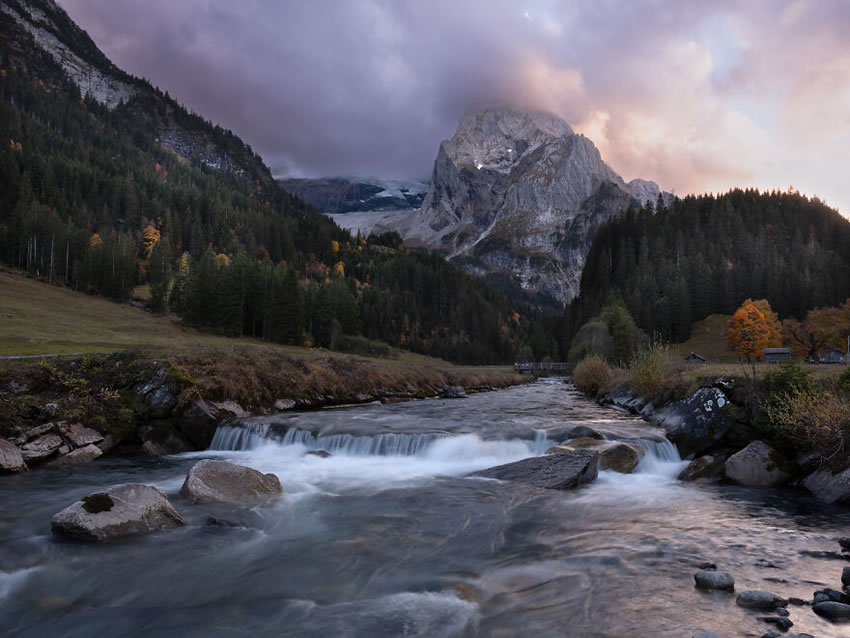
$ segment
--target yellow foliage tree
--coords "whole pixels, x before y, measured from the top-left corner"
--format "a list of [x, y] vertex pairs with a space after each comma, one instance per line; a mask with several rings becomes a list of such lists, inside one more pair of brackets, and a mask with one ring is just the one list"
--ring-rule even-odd
[[230, 258], [225, 254], [216, 254], [214, 259], [216, 266], [220, 268], [229, 266], [231, 262]]
[[161, 237], [160, 231], [150, 224], [143, 231], [141, 240], [143, 257], [146, 259], [150, 257], [153, 247], [160, 241]]
[[747, 299], [742, 303], [742, 307], [751, 304], [757, 308], [763, 315], [769, 332], [768, 344], [764, 347], [783, 347], [783, 326], [777, 314], [772, 309], [767, 299], [754, 300]]
[[342, 261], [338, 261], [334, 266], [334, 272], [337, 277], [344, 277], [345, 274], [344, 265]]
[[89, 239], [89, 244], [91, 248], [95, 248], [101, 246], [103, 242], [99, 234], [94, 232]]
[[727, 341], [730, 349], [734, 351], [743, 359], [749, 361], [759, 358], [769, 342], [770, 334], [764, 315], [752, 302], [741, 306], [727, 323]]
[[338, 253], [340, 249], [340, 245], [338, 241], [334, 240], [332, 240], [331, 245], [331, 249], [333, 254], [337, 254]]

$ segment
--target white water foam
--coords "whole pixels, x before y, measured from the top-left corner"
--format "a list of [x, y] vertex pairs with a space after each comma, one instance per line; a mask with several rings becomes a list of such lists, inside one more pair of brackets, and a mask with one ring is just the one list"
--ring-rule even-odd
[[[210, 450], [196, 455], [225, 457], [265, 472], [273, 472], [295, 492], [334, 492], [351, 488], [388, 489], [410, 481], [419, 481], [439, 476], [457, 476], [543, 454], [556, 442], [548, 439], [545, 429], [535, 430], [535, 439], [484, 440], [473, 434], [453, 435], [436, 432], [416, 434], [386, 433], [371, 435], [334, 434], [318, 435], [294, 427], [281, 434], [272, 430], [268, 424], [247, 422], [238, 426], [222, 426], [217, 431]], [[634, 474], [627, 475], [604, 471], [599, 474], [599, 483], [626, 487], [671, 484], [684, 465], [671, 442], [636, 439], [628, 441], [642, 448], [645, 454]], [[331, 458], [322, 458], [305, 452], [323, 450], [331, 454]]]
[[[274, 472], [287, 487], [287, 491], [305, 491], [334, 492], [351, 488], [389, 489], [411, 481], [419, 481], [439, 476], [458, 476], [537, 455], [537, 450], [553, 444], [545, 438], [545, 433], [538, 433], [534, 441], [517, 439], [507, 440], [484, 440], [472, 434], [450, 436], [437, 434], [383, 434], [372, 436], [333, 435], [316, 437], [309, 432], [290, 430], [280, 439], [264, 439], [255, 434], [250, 438], [230, 432], [215, 436], [220, 446], [229, 441], [238, 443], [246, 448], [241, 450], [210, 450], [183, 456], [223, 457], [265, 472]], [[331, 458], [323, 458], [305, 453], [319, 448], [331, 452]]]
[[31, 574], [37, 571], [39, 567], [28, 568], [9, 572], [0, 571], [0, 601], [7, 596], [26, 581]]

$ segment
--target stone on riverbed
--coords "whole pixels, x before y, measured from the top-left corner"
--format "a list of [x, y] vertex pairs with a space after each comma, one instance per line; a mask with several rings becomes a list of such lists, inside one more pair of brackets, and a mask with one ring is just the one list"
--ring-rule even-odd
[[817, 614], [833, 622], [839, 621], [843, 622], [850, 621], [850, 605], [842, 603], [830, 601], [815, 603], [812, 610]]
[[166, 528], [173, 528], [184, 524], [184, 520], [169, 502], [164, 493], [152, 486], [131, 483], [112, 487], [104, 492], [89, 495], [53, 516], [51, 526], [54, 533], [79, 540], [101, 541], [123, 536], [143, 534]]
[[604, 436], [595, 430], [585, 425], [574, 426], [567, 434], [567, 437], [571, 439], [578, 439], [585, 438], [603, 440]]
[[45, 461], [56, 454], [63, 445], [63, 440], [59, 435], [52, 433], [47, 433], [32, 440], [24, 445], [20, 448], [21, 454], [25, 462], [34, 463]]
[[224, 503], [237, 504], [250, 504], [266, 498], [281, 495], [283, 491], [279, 480], [275, 474], [263, 474], [251, 468], [230, 463], [226, 461], [206, 459], [197, 463], [191, 468], [183, 485], [180, 493], [196, 504]]
[[788, 601], [770, 592], [754, 590], [749, 590], [740, 593], [736, 600], [736, 604], [742, 607], [754, 609], [773, 609], [777, 607], [787, 607]]
[[632, 473], [640, 462], [644, 455], [644, 450], [635, 445], [621, 442], [606, 446], [600, 450], [600, 468], [604, 470], [610, 470], [621, 473]]
[[4, 439], [0, 439], [0, 473], [9, 472], [16, 472], [25, 471], [28, 469], [20, 451], [15, 445]]
[[56, 425], [59, 431], [76, 449], [91, 444], [97, 443], [103, 440], [104, 436], [98, 432], [79, 423], [58, 422]]
[[732, 576], [725, 572], [721, 572], [712, 570], [701, 570], [694, 575], [696, 587], [709, 590], [717, 590], [734, 591], [734, 580]]
[[599, 453], [593, 450], [578, 449], [539, 457], [534, 457], [473, 473], [474, 476], [527, 483], [541, 488], [565, 490], [575, 488], [582, 484], [591, 482], [597, 477], [599, 466]]
[[467, 398], [465, 390], [462, 386], [452, 386], [450, 385], [445, 387], [442, 393], [442, 398], [451, 399]]
[[726, 477], [742, 485], [753, 487], [764, 487], [781, 485], [788, 480], [789, 475], [783, 468], [787, 466], [787, 462], [781, 454], [762, 441], [756, 440], [729, 458], [725, 464], [725, 471]]
[[694, 460], [679, 474], [678, 479], [684, 481], [692, 481], [702, 479], [721, 479], [724, 473], [724, 462], [722, 458], [708, 455], [704, 455]]
[[577, 449], [598, 449], [600, 456], [599, 469], [615, 471], [621, 473], [632, 473], [645, 454], [644, 450], [635, 445], [621, 442], [611, 442], [583, 437], [570, 440], [566, 444], [554, 446], [547, 450], [545, 454], [569, 453]]
[[846, 504], [850, 503], [850, 468], [838, 473], [833, 473], [829, 468], [823, 468], [811, 474], [803, 480], [803, 484], [805, 488], [821, 501], [832, 504]]
[[90, 444], [76, 449], [50, 462], [48, 465], [53, 466], [59, 466], [83, 464], [88, 463], [101, 456], [103, 453], [99, 447], [93, 444]]

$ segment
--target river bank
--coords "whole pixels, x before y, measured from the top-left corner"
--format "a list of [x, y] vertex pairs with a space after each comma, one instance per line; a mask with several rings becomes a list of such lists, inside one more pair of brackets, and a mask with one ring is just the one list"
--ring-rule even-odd
[[310, 357], [298, 357], [282, 351], [232, 348], [228, 351], [205, 350], [199, 353], [157, 357], [135, 351], [61, 359], [4, 361], [0, 367], [0, 471], [14, 472], [51, 463], [72, 464], [87, 463], [105, 454], [154, 456], [207, 449], [219, 424], [232, 419], [296, 409], [308, 409], [378, 401], [391, 402], [486, 391], [528, 382], [507, 368], [463, 367], [418, 358], [412, 363], [310, 352]]

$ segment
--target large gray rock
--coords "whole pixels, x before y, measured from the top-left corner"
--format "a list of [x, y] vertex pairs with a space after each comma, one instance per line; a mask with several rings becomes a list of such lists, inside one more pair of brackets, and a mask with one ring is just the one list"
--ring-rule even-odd
[[670, 404], [653, 412], [650, 418], [651, 422], [664, 428], [668, 439], [676, 445], [682, 458], [692, 458], [704, 452], [722, 438], [730, 428], [733, 422], [724, 409], [729, 402], [725, 393], [717, 387], [704, 387], [697, 390], [690, 398]]
[[31, 464], [46, 461], [55, 455], [63, 445], [63, 439], [58, 435], [52, 432], [50, 432], [32, 440], [20, 447], [20, 450], [23, 458], [26, 462]]
[[843, 622], [850, 621], [850, 605], [837, 602], [828, 601], [826, 602], [820, 602], [813, 605], [813, 611], [817, 614], [832, 621], [841, 621]]
[[788, 462], [781, 454], [762, 441], [756, 440], [725, 461], [725, 473], [726, 477], [742, 485], [754, 487], [764, 487], [780, 485], [786, 482], [791, 476], [783, 469], [788, 467]]
[[83, 464], [91, 462], [103, 454], [100, 448], [94, 444], [90, 444], [76, 449], [50, 462], [48, 465], [53, 466], [59, 466]]
[[0, 439], [0, 473], [4, 472], [9, 473], [24, 471], [28, 469], [26, 464], [20, 451], [14, 444], [4, 439]]
[[51, 523], [52, 529], [55, 534], [81, 540], [100, 541], [123, 536], [144, 534], [161, 529], [177, 527], [184, 524], [184, 520], [169, 502], [164, 493], [152, 486], [131, 483], [112, 487], [104, 492], [89, 495], [53, 516]]
[[60, 422], [56, 424], [59, 431], [74, 447], [78, 448], [97, 443], [103, 440], [104, 436], [100, 433], [79, 423], [74, 423]]
[[787, 606], [788, 601], [770, 592], [755, 590], [747, 590], [739, 594], [736, 599], [736, 604], [742, 607], [754, 609], [773, 609]]
[[702, 479], [717, 479], [722, 478], [725, 470], [725, 465], [722, 458], [708, 455], [705, 455], [693, 460], [678, 476], [678, 480], [691, 481]]
[[702, 570], [694, 574], [695, 584], [698, 588], [710, 590], [717, 590], [734, 591], [734, 580], [732, 576], [725, 572], [710, 570]]
[[846, 504], [850, 503], [850, 468], [846, 469], [842, 472], [834, 473], [828, 468], [823, 468], [806, 477], [803, 482], [803, 486], [819, 499], [827, 503], [838, 504]]
[[582, 484], [593, 481], [597, 477], [599, 466], [599, 453], [593, 450], [577, 449], [565, 452], [538, 457], [534, 457], [473, 473], [472, 476], [477, 476], [502, 480], [523, 482], [542, 488], [563, 490], [577, 487]]
[[206, 459], [197, 463], [191, 468], [181, 489], [181, 494], [196, 504], [225, 503], [236, 504], [252, 504], [257, 501], [284, 493], [279, 480], [274, 474], [263, 474], [251, 468], [230, 463], [226, 461]]

